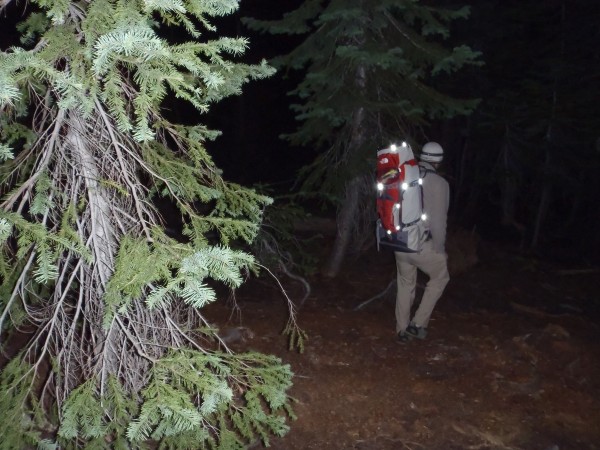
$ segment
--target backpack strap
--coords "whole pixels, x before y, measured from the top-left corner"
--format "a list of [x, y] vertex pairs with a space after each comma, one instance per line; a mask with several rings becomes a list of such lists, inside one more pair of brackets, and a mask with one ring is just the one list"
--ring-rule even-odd
[[[423, 165], [419, 164], [419, 175], [421, 179], [424, 179], [428, 173], [438, 173], [434, 169], [430, 169], [423, 166]], [[422, 209], [422, 213], [424, 213], [425, 207], [424, 194], [422, 185], [419, 185], [420, 191]], [[429, 229], [426, 229], [423, 237], [424, 241], [431, 239], [431, 233]]]
[[420, 176], [422, 179], [425, 178], [428, 173], [437, 173], [436, 170], [427, 168], [419, 164], [419, 168]]

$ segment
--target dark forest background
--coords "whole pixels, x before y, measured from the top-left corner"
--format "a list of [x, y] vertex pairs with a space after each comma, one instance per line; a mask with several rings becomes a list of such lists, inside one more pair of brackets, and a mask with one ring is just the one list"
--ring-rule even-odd
[[[450, 42], [465, 43], [482, 54], [483, 66], [470, 68], [453, 75], [442, 88], [458, 97], [481, 99], [478, 107], [471, 116], [433, 122], [427, 131], [428, 139], [440, 142], [446, 150], [445, 174], [452, 188], [451, 217], [455, 225], [478, 231], [485, 238], [509, 242], [543, 256], [573, 259], [597, 260], [600, 238], [598, 234], [600, 182], [600, 115], [598, 109], [600, 94], [600, 2], [587, 0], [509, 1], [482, 0], [460, 3], [444, 1], [429, 2], [436, 5], [459, 6], [467, 4], [471, 7], [470, 19], [454, 21]], [[217, 160], [231, 177], [247, 183], [275, 183], [283, 190], [294, 184], [298, 169], [319, 150], [312, 148], [293, 148], [277, 137], [282, 133], [292, 131], [296, 126], [286, 93], [296, 85], [298, 74], [278, 73], [272, 79], [252, 84], [241, 97], [230, 99], [217, 106], [214, 124], [224, 132], [218, 143]], [[298, 43], [299, 37], [285, 38], [254, 33], [237, 24], [237, 31], [251, 38], [250, 58], [270, 57], [287, 51]], [[277, 18], [301, 2], [243, 1], [238, 15], [268, 19]]]

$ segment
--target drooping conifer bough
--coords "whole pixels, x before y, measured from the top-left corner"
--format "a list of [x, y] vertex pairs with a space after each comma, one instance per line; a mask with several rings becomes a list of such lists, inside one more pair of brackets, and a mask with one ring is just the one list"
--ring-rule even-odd
[[[283, 434], [288, 430], [290, 368], [274, 357], [257, 353], [240, 355], [210, 346], [216, 336], [200, 309], [217, 298], [209, 279], [235, 289], [257, 265], [253, 257], [233, 244], [253, 242], [269, 198], [223, 179], [204, 145], [219, 134], [201, 125], [181, 126], [164, 115], [165, 98], [190, 103], [203, 114], [221, 98], [240, 93], [243, 83], [270, 75], [274, 71], [264, 62], [252, 65], [233, 62], [249, 45], [244, 38], [219, 36], [213, 23], [216, 17], [235, 12], [237, 0], [33, 0], [20, 27], [21, 45], [0, 52], [0, 175], [2, 195], [0, 213], [0, 340], [10, 359], [0, 374], [0, 410], [3, 414], [3, 434], [0, 449], [37, 445], [43, 448], [142, 448], [149, 439], [166, 448], [237, 448], [256, 439]], [[178, 240], [167, 234], [156, 200], [161, 198], [175, 206], [183, 226]], [[25, 337], [26, 345], [14, 347], [14, 335]], [[166, 37], [186, 35], [189, 40], [172, 42]], [[0, 9], [12, 6], [5, 0]]]

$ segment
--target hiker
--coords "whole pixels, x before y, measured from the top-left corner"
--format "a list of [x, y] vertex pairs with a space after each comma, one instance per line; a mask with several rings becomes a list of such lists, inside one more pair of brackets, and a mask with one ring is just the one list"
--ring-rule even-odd
[[[423, 205], [426, 216], [426, 230], [422, 250], [418, 253], [395, 252], [397, 270], [396, 321], [396, 330], [399, 342], [408, 342], [413, 338], [424, 339], [427, 334], [427, 326], [437, 301], [441, 296], [449, 280], [449, 275], [447, 267], [447, 256], [445, 250], [447, 215], [449, 204], [449, 186], [447, 181], [435, 172], [443, 159], [443, 148], [437, 142], [428, 142], [423, 146], [419, 161], [423, 183]], [[425, 273], [429, 278], [419, 305], [411, 321], [410, 315], [415, 296], [418, 269]]]

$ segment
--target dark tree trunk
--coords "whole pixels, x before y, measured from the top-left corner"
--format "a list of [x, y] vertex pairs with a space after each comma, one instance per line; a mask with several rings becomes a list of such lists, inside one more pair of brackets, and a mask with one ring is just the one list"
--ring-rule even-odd
[[538, 246], [541, 234], [542, 227], [551, 201], [551, 185], [546, 175], [549, 173], [551, 161], [549, 148], [546, 153], [544, 168], [544, 178], [540, 201], [537, 210], [532, 239], [530, 245], [531, 249]]
[[[536, 216], [530, 247], [534, 248], [538, 246], [540, 240], [542, 227], [552, 200], [552, 185], [548, 175], [552, 173], [552, 164], [554, 163], [551, 152], [554, 144], [555, 124], [556, 114], [559, 102], [559, 77], [555, 74], [554, 81], [554, 85], [552, 93], [552, 108], [550, 118], [545, 137], [546, 143], [546, 149], [543, 173], [543, 181], [542, 190]], [[563, 0], [561, 11], [561, 30], [560, 53], [561, 59], [564, 59], [565, 47], [564, 27], [566, 10], [565, 2]]]
[[517, 174], [515, 174], [512, 167], [510, 147], [508, 141], [505, 140], [502, 151], [501, 161], [502, 179], [502, 221], [504, 225], [512, 225], [515, 221], [515, 206], [517, 194]]
[[337, 217], [337, 230], [335, 242], [327, 264], [322, 275], [332, 278], [338, 275], [342, 264], [345, 258], [355, 225], [357, 221], [358, 214], [360, 214], [359, 207], [361, 191], [361, 177], [356, 177], [348, 182], [346, 186], [345, 199], [339, 210]]
[[501, 183], [502, 226], [510, 227], [517, 231], [520, 237], [520, 246], [524, 247], [526, 243], [526, 226], [517, 219], [517, 203], [518, 195], [521, 183], [521, 175], [519, 167], [515, 160], [514, 154], [516, 151], [512, 145], [512, 141], [510, 133], [510, 129], [507, 125], [503, 145], [500, 157]]
[[[358, 217], [361, 191], [362, 179], [362, 175], [357, 175], [346, 183], [345, 188], [344, 197], [337, 213], [337, 230], [336, 237], [332, 251], [328, 262], [323, 272], [324, 276], [332, 278], [337, 276], [347, 252], [348, 246], [351, 240], [352, 234], [356, 226], [359, 221]], [[352, 155], [360, 151], [366, 138], [365, 121], [365, 111], [363, 107], [359, 107], [354, 113], [351, 125], [349, 147], [347, 154]], [[356, 85], [358, 90], [364, 90], [366, 83], [366, 72], [364, 66], [358, 66], [356, 74]]]
[[468, 183], [467, 176], [467, 164], [470, 155], [469, 138], [468, 133], [460, 143], [458, 159], [456, 166], [456, 177], [454, 197], [454, 202], [455, 208], [460, 207], [462, 202], [466, 183]]

